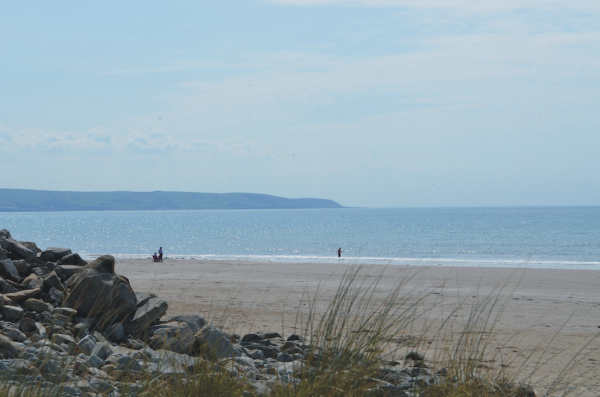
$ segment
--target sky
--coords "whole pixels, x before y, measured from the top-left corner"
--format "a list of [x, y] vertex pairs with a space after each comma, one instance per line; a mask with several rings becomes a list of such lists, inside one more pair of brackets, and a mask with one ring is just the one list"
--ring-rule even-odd
[[0, 187], [60, 190], [163, 190], [209, 192], [256, 192], [292, 197], [327, 197], [348, 206], [397, 207], [418, 206], [600, 205], [600, 0], [223, 0], [213, 2], [183, 1], [122, 1], [7, 2], [0, 15]]

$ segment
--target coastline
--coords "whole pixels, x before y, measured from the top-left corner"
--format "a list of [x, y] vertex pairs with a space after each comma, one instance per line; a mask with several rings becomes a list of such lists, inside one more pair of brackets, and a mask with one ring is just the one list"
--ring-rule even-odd
[[[415, 329], [407, 332], [417, 335], [424, 333], [418, 328], [438, 323], [461, 303], [468, 305], [491, 296], [497, 296], [502, 303], [502, 314], [495, 326], [493, 343], [500, 349], [506, 349], [506, 357], [516, 361], [531, 355], [544, 364], [533, 374], [533, 382], [540, 384], [553, 378], [581, 347], [600, 330], [600, 272], [592, 270], [538, 269], [471, 267], [444, 267], [363, 265], [359, 282], [368, 282], [378, 279], [380, 283], [375, 299], [380, 301], [399, 282], [404, 282], [403, 294], [415, 297], [427, 297], [424, 301], [429, 309], [415, 324]], [[169, 315], [200, 313], [231, 332], [242, 334], [252, 331], [279, 331], [287, 334], [298, 330], [302, 315], [307, 314], [309, 302], [318, 292], [317, 307], [322, 309], [335, 293], [342, 275], [350, 267], [345, 264], [299, 263], [283, 263], [168, 259], [161, 264], [145, 259], [120, 259], [117, 263], [118, 272], [128, 277], [135, 291], [156, 293], [169, 302]], [[582, 353], [578, 373], [590, 377], [581, 379], [592, 395], [600, 394], [600, 382], [594, 379], [595, 366], [600, 360], [600, 354], [596, 350]], [[460, 316], [454, 320], [459, 330], [463, 320]]]

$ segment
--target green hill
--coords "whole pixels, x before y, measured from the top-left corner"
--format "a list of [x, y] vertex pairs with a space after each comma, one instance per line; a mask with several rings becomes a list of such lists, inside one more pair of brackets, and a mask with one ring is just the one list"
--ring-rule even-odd
[[334, 201], [325, 199], [307, 198], [292, 199], [263, 194], [247, 193], [203, 193], [158, 191], [150, 192], [134, 192], [124, 191], [102, 192], [50, 191], [18, 189], [0, 189], [0, 211], [65, 211], [88, 210], [157, 210], [212, 209], [289, 209], [312, 208], [341, 208], [342, 206]]

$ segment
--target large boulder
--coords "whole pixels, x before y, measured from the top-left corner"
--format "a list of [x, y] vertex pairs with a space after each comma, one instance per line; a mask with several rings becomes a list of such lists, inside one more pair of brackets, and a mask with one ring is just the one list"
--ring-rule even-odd
[[77, 253], [73, 253], [65, 256], [58, 260], [57, 264], [60, 265], [85, 266], [86, 266], [87, 262], [81, 258], [79, 254]]
[[41, 253], [40, 258], [43, 260], [51, 262], [56, 262], [68, 255], [72, 254], [71, 250], [67, 248], [50, 247]]
[[167, 302], [157, 297], [152, 297], [142, 303], [144, 304], [139, 305], [136, 311], [126, 327], [129, 332], [134, 335], [143, 337], [146, 332], [149, 331], [149, 327], [163, 316], [166, 312], [168, 308]]
[[196, 343], [203, 345], [218, 359], [229, 357], [236, 357], [242, 355], [242, 350], [239, 346], [235, 346], [231, 341], [231, 338], [224, 332], [212, 326], [208, 326], [196, 335]]
[[42, 252], [40, 248], [37, 246], [35, 242], [24, 241], [20, 241], [21, 244], [30, 250], [37, 256], [37, 254]]
[[94, 318], [91, 326], [102, 331], [113, 325], [127, 319], [137, 310], [137, 300], [128, 280], [124, 277], [106, 271], [114, 269], [114, 256], [103, 256], [93, 262], [86, 268], [69, 279], [67, 285], [67, 293], [63, 305], [77, 310], [80, 317]]
[[86, 269], [85, 268], [81, 266], [71, 265], [57, 265], [54, 270], [54, 271], [59, 277], [62, 282], [64, 282], [71, 278], [71, 276], [72, 276], [77, 273], [81, 272]]
[[35, 252], [31, 250], [21, 243], [11, 238], [6, 238], [0, 237], [0, 247], [8, 251], [10, 259], [24, 259], [26, 260], [31, 259], [35, 259]]
[[1, 229], [0, 232], [0, 239], [8, 239], [12, 237], [9, 231], [5, 229]]

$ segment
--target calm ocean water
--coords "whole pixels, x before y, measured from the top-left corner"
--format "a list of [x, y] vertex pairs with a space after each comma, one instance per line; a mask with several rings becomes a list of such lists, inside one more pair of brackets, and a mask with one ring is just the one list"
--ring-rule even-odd
[[53, 246], [69, 247], [86, 256], [110, 253], [119, 256], [149, 256], [162, 245], [168, 258], [182, 258], [186, 257], [285, 262], [337, 262], [336, 249], [342, 246], [344, 263], [359, 263], [564, 268], [600, 269], [600, 207], [578, 208], [450, 208], [428, 209], [376, 209], [246, 210], [62, 212], [20, 213], [0, 213], [0, 228], [8, 228], [16, 239], [35, 241], [42, 248]]

